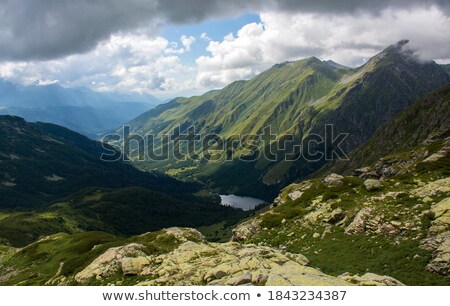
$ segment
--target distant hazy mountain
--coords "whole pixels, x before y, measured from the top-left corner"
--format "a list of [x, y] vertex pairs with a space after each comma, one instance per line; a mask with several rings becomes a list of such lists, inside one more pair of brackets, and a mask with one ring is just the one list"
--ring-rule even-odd
[[122, 124], [157, 105], [161, 102], [151, 95], [130, 93], [99, 93], [83, 87], [75, 88], [64, 88], [58, 84], [44, 85], [35, 84], [30, 86], [19, 86], [0, 78], [0, 114], [7, 114], [20, 116], [31, 122], [39, 121], [58, 124], [92, 137], [102, 132], [110, 130]]
[[[364, 65], [355, 69], [347, 68], [330, 61], [322, 61], [314, 57], [298, 61], [278, 64], [250, 80], [234, 82], [221, 90], [211, 91], [201, 96], [175, 99], [143, 114], [129, 123], [134, 132], [142, 134], [149, 133], [159, 135], [171, 133], [176, 126], [187, 127], [194, 125], [200, 134], [217, 133], [226, 138], [236, 135], [251, 134], [260, 134], [263, 128], [270, 125], [280, 140], [285, 134], [293, 134], [296, 139], [303, 139], [312, 133], [322, 135], [326, 124], [333, 124], [335, 133], [348, 133], [349, 135], [343, 144], [344, 151], [349, 152], [371, 137], [380, 124], [388, 120], [425, 95], [450, 82], [450, 77], [442, 67], [434, 62], [419, 61], [412, 52], [403, 47], [408, 41], [402, 41], [389, 47], [371, 59]], [[177, 168], [178, 175], [192, 176], [198, 177], [228, 191], [259, 196], [273, 196], [275, 191], [293, 179], [304, 177], [319, 169], [325, 161], [307, 162], [302, 158], [296, 161], [288, 161], [270, 162], [262, 158], [255, 162], [237, 162], [228, 163], [208, 162], [192, 163], [169, 161], [148, 164], [144, 167], [170, 170], [173, 174]]]

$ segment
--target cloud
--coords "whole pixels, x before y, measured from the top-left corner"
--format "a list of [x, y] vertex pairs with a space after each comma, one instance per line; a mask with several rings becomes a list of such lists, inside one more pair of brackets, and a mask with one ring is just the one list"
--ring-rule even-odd
[[0, 62], [0, 77], [6, 78], [17, 83], [30, 84], [38, 80], [40, 84], [47, 84], [53, 82], [58, 82], [65, 86], [87, 86], [98, 91], [124, 91], [160, 93], [164, 92], [173, 93], [182, 90], [183, 80], [177, 80], [180, 73], [187, 75], [189, 69], [183, 65], [177, 56], [164, 52], [170, 47], [170, 43], [163, 37], [149, 38], [143, 34], [113, 35], [107, 40], [101, 43], [92, 51], [85, 53], [68, 56], [64, 58], [44, 61], [12, 61]]
[[417, 7], [413, 9], [384, 9], [374, 16], [368, 12], [352, 15], [335, 15], [331, 17], [323, 14], [315, 13], [268, 12], [260, 14], [261, 22], [248, 24], [244, 26], [238, 31], [236, 36], [229, 34], [221, 41], [210, 41], [207, 48], [210, 55], [206, 56], [201, 56], [196, 60], [199, 71], [197, 78], [198, 86], [221, 87], [237, 79], [245, 79], [253, 76], [274, 64], [288, 60], [294, 60], [312, 56], [316, 56], [323, 59], [331, 59], [339, 63], [350, 66], [356, 66], [362, 64], [372, 56], [391, 44], [406, 38], [411, 40], [411, 47], [416, 50], [423, 59], [433, 59], [445, 61], [450, 61], [450, 18], [441, 10], [436, 7], [428, 8]]
[[190, 51], [191, 47], [191, 46], [195, 41], [196, 40], [195, 37], [191, 36], [182, 35], [180, 39], [180, 40], [182, 44], [186, 49], [188, 51]]
[[376, 14], [382, 9], [389, 7], [396, 8], [430, 7], [432, 4], [448, 14], [450, 5], [447, 0], [349, 0], [345, 1], [325, 0], [320, 1], [312, 0], [244, 0], [208, 0], [187, 0], [183, 1], [175, 0], [111, 0], [107, 2], [86, 0], [45, 0], [39, 1], [17, 0], [0, 0], [0, 59], [9, 60], [44, 60], [53, 59], [75, 54], [84, 53], [94, 49], [101, 42], [109, 39], [112, 34], [133, 32], [140, 29], [150, 36], [157, 36], [159, 25], [166, 23], [185, 23], [198, 22], [217, 17], [234, 16], [249, 11], [253, 12], [266, 11], [335, 14], [351, 14], [365, 12]]
[[211, 41], [211, 38], [208, 36], [206, 32], [202, 32], [204, 33], [201, 33], [200, 38], [205, 41]]

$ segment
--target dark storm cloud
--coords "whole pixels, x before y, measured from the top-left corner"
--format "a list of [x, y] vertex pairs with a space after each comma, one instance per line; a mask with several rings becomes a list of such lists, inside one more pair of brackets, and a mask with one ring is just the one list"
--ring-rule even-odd
[[88, 0], [44, 0], [40, 1], [20, 0], [0, 0], [0, 59], [16, 60], [49, 59], [85, 52], [93, 48], [101, 41], [107, 38], [113, 33], [130, 31], [137, 28], [146, 27], [148, 32], [155, 31], [158, 22], [181, 23], [198, 22], [214, 17], [235, 15], [243, 12], [250, 11], [256, 12], [262, 10], [294, 11], [313, 12], [325, 14], [351, 14], [361, 11], [376, 13], [387, 7], [400, 8], [419, 6], [439, 6], [444, 12], [449, 12], [449, 0], [348, 0], [344, 1], [328, 0], [282, 0], [278, 1], [272, 0], [263, 1], [251, 0], [150, 0], [100, 0], [96, 1]]

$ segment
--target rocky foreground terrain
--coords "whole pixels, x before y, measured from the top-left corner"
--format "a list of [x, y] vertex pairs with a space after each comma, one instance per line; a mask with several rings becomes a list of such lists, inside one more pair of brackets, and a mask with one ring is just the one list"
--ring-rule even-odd
[[57, 234], [45, 237], [23, 248], [13, 248], [4, 243], [0, 248], [0, 284], [91, 285], [371, 285], [450, 284], [450, 177], [448, 173], [450, 138], [434, 137], [415, 149], [385, 157], [373, 165], [354, 170], [353, 175], [344, 176], [333, 173], [321, 178], [306, 180], [286, 187], [272, 205], [261, 210], [257, 216], [248, 219], [234, 228], [232, 241], [224, 243], [210, 243], [198, 230], [187, 228], [170, 228], [124, 239], [100, 231], [74, 234]]
[[[337, 277], [328, 275], [315, 268], [310, 267], [308, 259], [302, 255], [274, 249], [269, 247], [250, 244], [245, 245], [235, 242], [231, 242], [220, 244], [207, 242], [201, 233], [193, 229], [185, 228], [170, 228], [158, 232], [153, 241], [166, 242], [171, 241], [177, 245], [172, 251], [157, 255], [149, 247], [147, 233], [136, 238], [147, 243], [128, 243], [121, 246], [109, 248], [78, 273], [66, 276], [65, 269], [66, 262], [60, 262], [54, 275], [48, 275], [41, 280], [47, 285], [94, 285], [98, 284], [117, 285], [129, 284], [138, 285], [280, 285], [404, 285], [399, 281], [390, 277], [367, 273], [361, 276], [346, 273]], [[0, 260], [4, 260], [9, 256], [15, 257], [34, 248], [40, 248], [47, 244], [53, 244], [65, 239], [65, 235], [55, 235], [46, 237], [36, 243], [16, 252], [12, 250], [3, 251], [3, 256]], [[4, 284], [16, 278], [22, 273], [26, 273], [31, 267], [26, 267], [22, 270], [16, 270], [9, 266], [7, 274], [0, 279]], [[18, 284], [27, 284], [29, 280], [25, 279]]]
[[312, 179], [290, 185], [284, 189], [269, 209], [258, 216], [240, 224], [234, 231], [233, 241], [266, 245], [291, 252], [305, 254], [316, 265], [331, 273], [339, 273], [347, 269], [354, 271], [377, 271], [396, 277], [409, 284], [437, 283], [450, 284], [450, 180], [449, 165], [450, 139], [442, 136], [431, 137], [415, 148], [384, 157], [374, 164], [353, 171], [353, 175], [340, 175], [332, 173], [322, 178]]

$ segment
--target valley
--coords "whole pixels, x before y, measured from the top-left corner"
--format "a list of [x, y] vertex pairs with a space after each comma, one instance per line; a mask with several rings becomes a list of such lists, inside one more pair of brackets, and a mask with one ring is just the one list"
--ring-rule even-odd
[[[177, 98], [144, 112], [127, 124], [131, 130], [130, 139], [150, 134], [160, 137], [180, 128], [173, 136], [174, 148], [192, 153], [193, 159], [140, 160], [140, 147], [132, 146], [130, 152], [119, 151], [126, 140], [105, 143], [93, 140], [67, 128], [52, 123], [28, 122], [21, 117], [0, 115], [0, 285], [347, 285], [450, 285], [450, 76], [446, 66], [417, 60], [405, 41], [400, 41], [374, 56], [361, 67], [351, 68], [313, 57], [298, 61], [281, 63], [247, 81], [236, 81], [222, 89], [189, 98]], [[213, 159], [207, 152], [217, 147], [209, 143], [195, 153], [180, 142], [192, 126], [201, 135], [216, 135], [216, 139], [233, 140], [236, 135], [262, 136], [267, 125], [275, 137], [252, 146], [224, 147], [221, 158]], [[326, 141], [291, 151], [287, 150], [317, 137], [327, 138], [326, 125], [333, 125], [333, 133], [347, 133], [338, 145]], [[328, 152], [336, 153], [340, 148], [348, 158], [329, 159]], [[255, 152], [273, 154], [273, 161], [263, 153], [254, 158]], [[166, 143], [156, 143], [156, 149], [165, 149]], [[111, 160], [99, 158], [107, 151]], [[296, 159], [286, 159], [294, 151]], [[123, 135], [122, 127], [113, 131]]]

